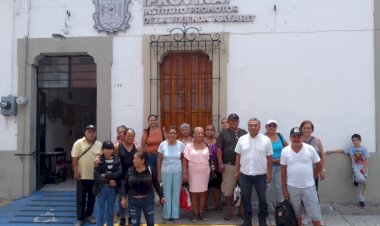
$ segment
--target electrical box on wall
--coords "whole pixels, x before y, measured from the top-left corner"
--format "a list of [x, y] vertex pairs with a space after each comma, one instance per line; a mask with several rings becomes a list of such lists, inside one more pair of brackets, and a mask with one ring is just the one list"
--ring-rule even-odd
[[12, 96], [7, 96], [5, 97], [1, 97], [0, 107], [1, 109], [1, 115], [8, 116], [13, 115], [17, 115], [17, 110], [16, 97]]

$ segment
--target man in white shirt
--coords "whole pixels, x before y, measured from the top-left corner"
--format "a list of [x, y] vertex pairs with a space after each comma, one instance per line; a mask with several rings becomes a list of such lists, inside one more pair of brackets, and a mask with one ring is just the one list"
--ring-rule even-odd
[[[298, 225], [302, 225], [302, 202], [306, 210], [307, 214], [311, 217], [313, 226], [320, 226], [321, 212], [314, 180], [320, 173], [322, 169], [322, 165], [319, 157], [315, 149], [310, 145], [301, 142], [302, 132], [297, 126], [291, 129], [290, 135], [291, 145], [284, 148], [281, 153], [281, 158], [280, 162], [281, 166], [281, 175], [283, 195], [285, 199], [289, 199], [293, 207], [297, 219]], [[313, 168], [313, 164], [317, 164], [314, 170]]]
[[266, 192], [267, 184], [271, 182], [272, 176], [272, 159], [273, 151], [271, 141], [268, 137], [260, 133], [260, 121], [256, 118], [248, 120], [248, 127], [249, 133], [240, 137], [236, 146], [235, 151], [237, 153], [235, 165], [236, 169], [236, 177], [240, 179], [241, 196], [244, 208], [244, 221], [241, 226], [252, 226], [252, 207], [251, 198], [253, 186], [254, 186], [259, 200], [259, 212], [258, 214], [260, 226], [266, 226], [266, 219], [268, 215], [268, 206], [266, 196]]

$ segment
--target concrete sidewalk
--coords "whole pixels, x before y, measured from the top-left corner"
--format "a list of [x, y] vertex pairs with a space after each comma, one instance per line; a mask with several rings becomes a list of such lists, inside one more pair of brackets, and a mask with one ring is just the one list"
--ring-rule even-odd
[[[74, 225], [76, 221], [75, 187], [73, 180], [56, 185], [47, 185], [41, 190], [35, 192], [28, 197], [17, 200], [11, 201], [0, 199], [0, 225], [44, 225], [48, 224], [59, 225]], [[323, 219], [326, 225], [332, 226], [351, 225], [361, 225], [365, 226], [374, 225], [380, 225], [380, 204], [376, 203], [367, 203], [366, 208], [361, 208], [355, 203], [324, 203], [321, 205], [322, 209]], [[190, 222], [192, 212], [181, 212], [181, 223], [172, 225], [240, 225], [243, 219], [235, 215], [231, 221], [224, 221], [222, 213], [217, 213], [211, 208], [206, 215], [209, 220], [195, 223]], [[162, 208], [157, 206], [155, 212], [156, 225], [162, 226], [168, 224], [161, 224], [162, 214]], [[272, 204], [269, 210], [270, 214], [267, 221], [268, 225], [275, 225], [274, 214], [273, 216], [274, 208]], [[253, 224], [257, 226], [257, 204], [254, 202], [254, 211]], [[237, 213], [237, 208], [234, 212]]]

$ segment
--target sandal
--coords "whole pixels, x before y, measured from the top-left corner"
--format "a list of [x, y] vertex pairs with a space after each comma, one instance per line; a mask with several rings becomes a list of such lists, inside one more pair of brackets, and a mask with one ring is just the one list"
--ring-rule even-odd
[[191, 221], [192, 223], [196, 223], [197, 221], [197, 215], [195, 214], [193, 214]]
[[200, 214], [198, 215], [198, 219], [199, 219], [203, 221], [207, 221], [207, 219], [204, 215]]
[[228, 213], [224, 216], [224, 220], [226, 220], [230, 221], [232, 218], [232, 214], [228, 214]]

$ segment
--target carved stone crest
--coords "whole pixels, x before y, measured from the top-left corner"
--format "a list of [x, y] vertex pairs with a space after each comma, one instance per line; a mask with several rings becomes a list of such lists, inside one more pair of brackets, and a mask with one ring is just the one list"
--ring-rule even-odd
[[100, 32], [104, 31], [108, 33], [114, 33], [120, 31], [125, 31], [129, 26], [129, 21], [131, 14], [129, 11], [129, 5], [132, 0], [92, 0], [95, 5], [95, 13], [93, 14], [93, 18], [95, 22], [94, 28]]

